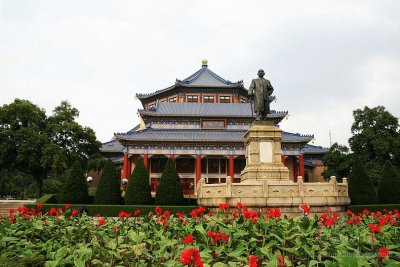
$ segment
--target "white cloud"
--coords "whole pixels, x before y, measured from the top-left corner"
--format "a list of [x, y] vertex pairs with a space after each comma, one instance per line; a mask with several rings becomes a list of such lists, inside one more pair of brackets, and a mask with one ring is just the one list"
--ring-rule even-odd
[[350, 134], [352, 110], [368, 105], [374, 106], [380, 103], [397, 116], [400, 112], [395, 100], [400, 98], [397, 90], [399, 69], [400, 21], [395, 11], [399, 6], [397, 1], [292, 1], [253, 1], [249, 3], [240, 1], [59, 1], [40, 1], [21, 6], [17, 1], [5, 1], [0, 10], [0, 104], [9, 103], [16, 97], [29, 99], [50, 111], [65, 98], [81, 111], [80, 122], [93, 128], [101, 141], [108, 141], [115, 132], [127, 131], [138, 123], [136, 112], [141, 104], [133, 99], [136, 93], [152, 92], [169, 86], [178, 78], [183, 79], [198, 69], [202, 58], [208, 58], [210, 68], [225, 78], [234, 81], [244, 79], [245, 85], [256, 76], [256, 70], [263, 67], [276, 90], [278, 101], [273, 108], [290, 111], [291, 117], [281, 124], [285, 130], [315, 135], [317, 144], [329, 146], [329, 129], [333, 140], [345, 144]]

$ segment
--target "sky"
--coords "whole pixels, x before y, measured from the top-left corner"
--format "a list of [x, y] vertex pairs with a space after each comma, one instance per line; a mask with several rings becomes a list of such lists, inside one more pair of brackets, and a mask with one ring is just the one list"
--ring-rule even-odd
[[243, 80], [246, 88], [257, 75], [257, 70], [263, 67], [274, 88], [277, 101], [272, 104], [271, 109], [289, 111], [289, 116], [279, 126], [285, 131], [304, 134], [314, 134], [314, 144], [326, 147], [335, 142], [346, 145], [351, 134], [352, 110], [381, 105], [398, 118], [400, 109], [400, 1], [362, 1], [298, 0], [294, 1], [174, 0], [165, 1], [83, 0], [0, 0], [0, 105], [9, 104], [16, 98], [26, 99], [45, 109], [48, 115], [65, 99], [81, 112], [77, 122], [93, 129], [101, 142], [110, 141], [115, 132], [126, 132], [139, 123], [137, 110], [142, 108], [140, 101], [135, 98], [136, 93], [150, 93], [173, 85], [176, 78], [183, 79], [201, 68], [201, 60], [206, 58], [210, 69], [222, 77], [233, 82]]

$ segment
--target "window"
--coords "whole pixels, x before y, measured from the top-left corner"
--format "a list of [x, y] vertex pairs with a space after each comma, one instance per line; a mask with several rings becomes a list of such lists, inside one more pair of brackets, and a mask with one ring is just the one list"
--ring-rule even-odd
[[177, 158], [176, 161], [176, 168], [178, 173], [194, 173], [195, 171], [195, 159], [193, 158]]
[[214, 96], [203, 96], [203, 102], [208, 103], [214, 103]]
[[148, 104], [147, 109], [150, 109], [155, 107], [155, 103], [150, 103], [152, 104]]
[[246, 103], [249, 101], [247, 99], [242, 97], [241, 99], [240, 97], [240, 102], [242, 103]]
[[198, 102], [198, 96], [196, 95], [188, 95], [187, 98], [187, 102]]
[[163, 172], [167, 162], [167, 158], [152, 158], [154, 157], [150, 158], [151, 173], [161, 173]]
[[230, 103], [231, 101], [230, 100], [230, 96], [220, 96], [220, 103]]
[[177, 102], [177, 98], [175, 97], [171, 97], [169, 100], [169, 102]]

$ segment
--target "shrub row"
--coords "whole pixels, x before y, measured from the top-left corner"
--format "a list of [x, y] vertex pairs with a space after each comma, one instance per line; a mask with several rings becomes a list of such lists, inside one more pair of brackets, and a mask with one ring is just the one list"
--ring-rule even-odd
[[[113, 217], [117, 217], [120, 211], [124, 211], [132, 214], [136, 210], [141, 210], [141, 215], [147, 215], [155, 210], [155, 206], [151, 205], [91, 205], [71, 204], [71, 209], [86, 209], [89, 216], [94, 216], [99, 213], [102, 216]], [[185, 214], [189, 214], [193, 209], [197, 209], [199, 206], [160, 206], [164, 210], [168, 210], [174, 214], [178, 212]], [[43, 206], [42, 213], [46, 213], [52, 208], [64, 208], [66, 204], [44, 204]], [[36, 208], [38, 204], [30, 204], [25, 207], [32, 208]]]

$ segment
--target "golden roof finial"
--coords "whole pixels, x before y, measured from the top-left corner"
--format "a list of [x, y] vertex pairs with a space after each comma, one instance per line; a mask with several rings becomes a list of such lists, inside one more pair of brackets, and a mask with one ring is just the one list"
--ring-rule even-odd
[[203, 59], [202, 62], [202, 66], [207, 66], [208, 64], [208, 60], [207, 59]]

